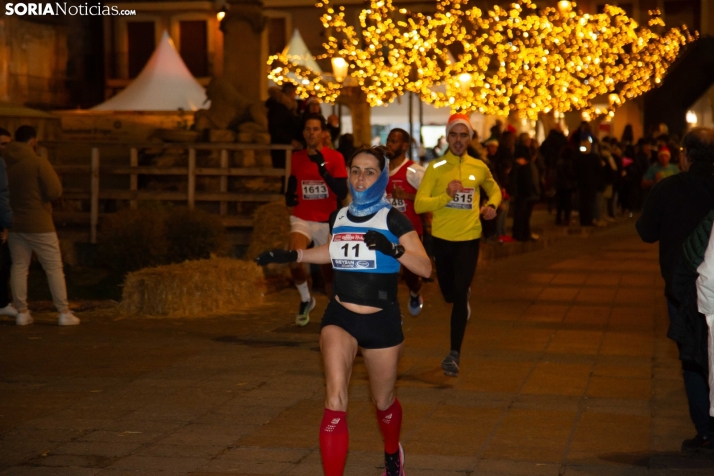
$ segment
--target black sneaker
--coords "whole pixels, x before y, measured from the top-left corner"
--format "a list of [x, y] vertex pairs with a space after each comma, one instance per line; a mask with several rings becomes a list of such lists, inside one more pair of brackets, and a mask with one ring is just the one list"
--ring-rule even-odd
[[394, 468], [395, 464], [390, 464], [389, 460], [390, 456], [385, 453], [385, 471], [382, 476], [406, 476], [404, 470], [405, 454], [403, 449], [401, 443], [399, 443], [398, 462], [398, 468]]
[[692, 439], [688, 439], [683, 441], [681, 448], [681, 452], [690, 454], [699, 453], [710, 454], [714, 454], [714, 445], [711, 437], [704, 437], [697, 435]]
[[460, 359], [459, 357], [459, 353], [455, 351], [451, 351], [451, 353], [444, 358], [442, 362], [442, 368], [446, 376], [457, 377], [459, 373], [459, 363]]

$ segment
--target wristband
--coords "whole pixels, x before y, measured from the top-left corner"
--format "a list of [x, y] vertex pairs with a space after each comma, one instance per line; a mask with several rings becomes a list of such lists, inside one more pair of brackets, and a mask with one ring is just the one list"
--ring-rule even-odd
[[303, 259], [303, 251], [302, 249], [298, 249], [297, 252], [297, 258], [296, 262], [299, 263], [301, 263]]
[[398, 259], [404, 255], [406, 251], [404, 247], [400, 244], [399, 244], [394, 247], [393, 252], [393, 258]]

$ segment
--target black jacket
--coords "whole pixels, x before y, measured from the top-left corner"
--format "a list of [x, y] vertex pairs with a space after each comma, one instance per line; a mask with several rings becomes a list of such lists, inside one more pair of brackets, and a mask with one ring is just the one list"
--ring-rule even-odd
[[698, 312], [696, 281], [699, 275], [697, 269], [703, 261], [708, 244], [714, 218], [714, 209], [708, 214], [683, 243], [681, 256], [673, 272], [671, 289], [674, 296], [679, 303], [676, 315], [671, 317], [670, 325], [668, 331], [668, 337], [678, 343], [680, 360], [697, 363], [704, 373], [708, 373], [708, 327], [704, 315]]
[[574, 163], [577, 179], [578, 188], [581, 192], [593, 194], [600, 190], [603, 184], [603, 170], [602, 161], [599, 155], [593, 152], [586, 154], [578, 152], [575, 155]]
[[659, 242], [659, 257], [661, 273], [665, 281], [665, 293], [670, 298], [675, 298], [671, 291], [672, 275], [681, 255], [682, 243], [695, 229], [714, 206], [714, 167], [711, 163], [694, 162], [688, 171], [666, 178], [653, 187], [646, 200], [642, 214], [635, 225], [642, 240], [648, 243]]
[[549, 133], [547, 137], [540, 146], [540, 151], [544, 158], [546, 168], [550, 169], [555, 167], [560, 157], [563, 150], [567, 145], [567, 138], [563, 133], [553, 129]]
[[294, 140], [301, 140], [302, 136], [300, 126], [300, 118], [293, 113], [287, 106], [271, 96], [265, 103], [268, 111], [268, 127], [271, 138], [271, 144], [290, 144]]

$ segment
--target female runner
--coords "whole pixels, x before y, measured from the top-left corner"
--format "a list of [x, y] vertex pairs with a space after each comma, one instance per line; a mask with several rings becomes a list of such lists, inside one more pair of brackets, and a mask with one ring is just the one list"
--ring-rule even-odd
[[389, 173], [386, 151], [379, 147], [357, 151], [349, 161], [349, 183], [353, 200], [352, 204], [333, 213], [330, 219], [330, 236], [327, 244], [313, 249], [287, 251], [274, 250], [263, 253], [257, 259], [258, 264], [297, 262], [320, 264], [331, 263], [334, 269], [333, 295], [322, 318], [320, 342], [326, 377], [326, 403], [320, 430], [320, 445], [325, 476], [342, 476], [348, 448], [348, 433], [346, 415], [348, 404], [348, 389], [353, 362], [360, 348], [368, 371], [371, 393], [384, 440], [385, 456], [385, 476], [404, 476], [404, 453], [399, 441], [402, 416], [401, 406], [395, 395], [397, 367], [404, 339], [401, 327], [401, 316], [397, 295], [398, 274], [401, 264], [419, 276], [430, 277], [431, 263], [409, 219], [390, 205], [385, 196]]

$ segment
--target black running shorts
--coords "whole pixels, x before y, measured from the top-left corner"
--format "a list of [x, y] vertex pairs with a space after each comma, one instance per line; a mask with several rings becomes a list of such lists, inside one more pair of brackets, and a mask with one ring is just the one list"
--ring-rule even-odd
[[393, 347], [401, 344], [404, 340], [402, 329], [402, 318], [398, 301], [392, 304], [378, 312], [369, 314], [360, 314], [349, 310], [335, 300], [331, 299], [322, 318], [321, 328], [330, 325], [335, 325], [345, 330], [356, 339], [359, 346], [366, 349], [376, 349]]

